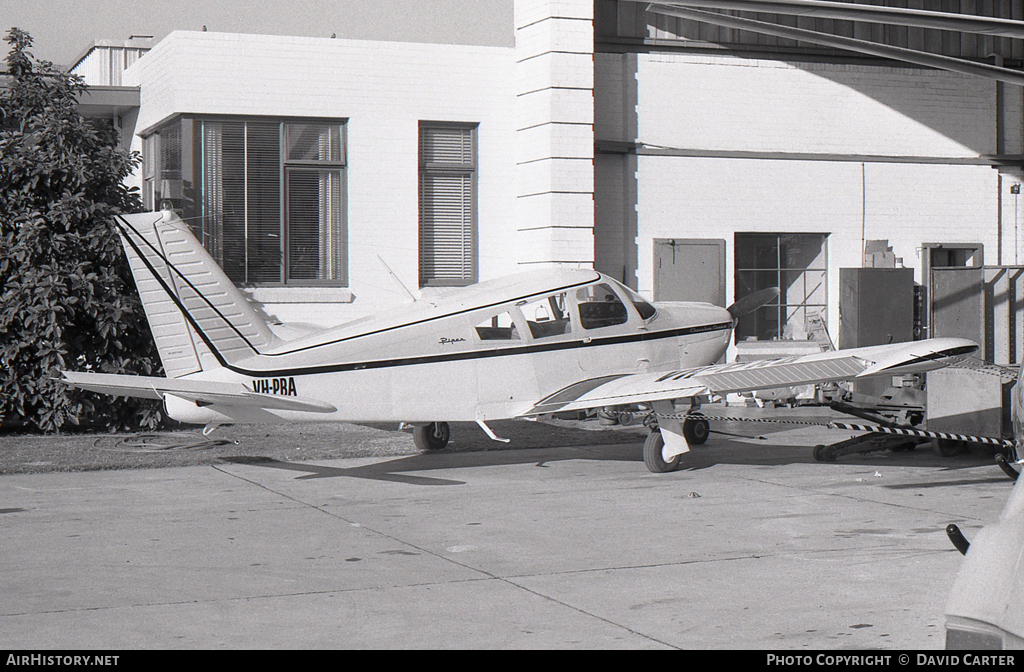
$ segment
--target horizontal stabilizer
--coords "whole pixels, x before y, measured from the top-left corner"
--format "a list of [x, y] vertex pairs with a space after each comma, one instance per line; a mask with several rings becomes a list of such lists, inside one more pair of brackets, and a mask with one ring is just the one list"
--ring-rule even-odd
[[65, 370], [63, 381], [76, 388], [113, 396], [147, 398], [161, 400], [168, 394], [202, 405], [213, 405], [324, 413], [332, 413], [338, 411], [334, 406], [312, 399], [300, 397], [257, 393], [250, 390], [241, 383], [235, 383], [127, 375], [71, 372]]

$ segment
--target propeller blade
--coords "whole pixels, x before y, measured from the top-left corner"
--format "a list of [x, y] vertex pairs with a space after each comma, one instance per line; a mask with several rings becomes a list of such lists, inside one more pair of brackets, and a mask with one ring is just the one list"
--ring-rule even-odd
[[728, 307], [727, 310], [735, 319], [754, 311], [764, 305], [769, 303], [779, 297], [780, 291], [778, 287], [771, 287], [750, 294], [740, 299]]
[[995, 455], [995, 460], [997, 464], [1004, 472], [1008, 476], [1014, 481], [1016, 481], [1020, 474], [1014, 467], [1010, 465], [1005, 456], [1001, 453]]
[[947, 535], [954, 546], [960, 553], [965, 555], [969, 548], [970, 544], [955, 524], [949, 524], [946, 528]]

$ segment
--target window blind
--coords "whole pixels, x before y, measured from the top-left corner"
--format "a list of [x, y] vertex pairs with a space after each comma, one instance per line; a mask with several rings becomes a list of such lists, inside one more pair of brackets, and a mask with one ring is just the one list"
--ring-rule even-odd
[[344, 248], [343, 233], [341, 222], [341, 194], [340, 171], [334, 170], [290, 168], [287, 173], [288, 261], [289, 280], [341, 280], [345, 277], [343, 259], [341, 252]]
[[164, 130], [146, 139], [146, 187], [158, 201], [161, 187], [175, 186], [167, 177], [180, 174], [185, 135], [179, 128], [187, 122], [189, 143], [194, 136], [197, 153], [188, 168], [196, 186], [196, 232], [201, 232], [204, 245], [234, 282], [242, 284], [338, 284], [347, 282], [347, 257], [345, 221], [345, 129], [343, 121], [290, 120], [269, 117], [188, 119], [176, 122], [177, 134], [169, 133], [164, 143]]
[[247, 121], [246, 126], [246, 138], [247, 256], [248, 282], [263, 283], [279, 283], [284, 281], [282, 263], [283, 248], [281, 218], [281, 180], [280, 125], [277, 121]]
[[421, 285], [436, 280], [458, 281], [471, 279], [473, 274], [473, 203], [472, 174], [435, 174], [425, 173], [421, 176], [420, 191], [420, 269]]
[[240, 283], [282, 282], [280, 203], [280, 159], [279, 124], [274, 122], [206, 121], [203, 125], [203, 230], [208, 248], [232, 280]]
[[469, 284], [475, 280], [476, 267], [475, 252], [475, 167], [474, 128], [467, 126], [432, 126], [422, 125], [420, 131], [419, 238], [420, 286]]

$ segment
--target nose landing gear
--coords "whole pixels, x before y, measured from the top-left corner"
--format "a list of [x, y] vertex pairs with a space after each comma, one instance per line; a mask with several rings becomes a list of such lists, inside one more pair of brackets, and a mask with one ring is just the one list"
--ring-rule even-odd
[[[645, 441], [643, 452], [645, 465], [653, 473], [665, 473], [674, 471], [678, 468], [682, 454], [676, 454], [667, 460], [664, 451], [664, 438], [656, 423], [648, 423], [652, 430]], [[701, 445], [707, 441], [710, 433], [709, 421], [705, 418], [698, 415], [691, 415], [682, 422], [682, 431], [683, 437], [688, 445]]]

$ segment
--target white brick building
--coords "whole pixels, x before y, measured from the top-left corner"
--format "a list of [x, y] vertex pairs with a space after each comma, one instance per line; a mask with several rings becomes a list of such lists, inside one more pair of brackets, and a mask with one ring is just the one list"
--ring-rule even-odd
[[[267, 312], [287, 321], [334, 323], [402, 302], [405, 296], [377, 256], [418, 296], [540, 265], [595, 266], [655, 299], [683, 298], [690, 287], [726, 304], [770, 281], [785, 285], [777, 316], [744, 326], [741, 336], [802, 338], [815, 312], [838, 334], [839, 268], [863, 266], [865, 242], [884, 239], [921, 284], [936, 249], [953, 250], [959, 264], [1021, 262], [1020, 160], [1024, 147], [1021, 88], [971, 76], [744, 38], [645, 13], [645, 3], [607, 0], [515, 0], [513, 46], [476, 46], [175, 31], [122, 73], [122, 84], [139, 87], [140, 106], [119, 119], [148, 164], [137, 181], [154, 208], [169, 198]], [[666, 270], [666, 253], [682, 259], [695, 250], [711, 250], [715, 261]], [[1001, 45], [1010, 59], [1024, 54], [1018, 39]], [[978, 39], [977, 55], [990, 47]]]

